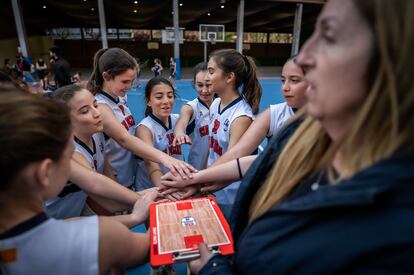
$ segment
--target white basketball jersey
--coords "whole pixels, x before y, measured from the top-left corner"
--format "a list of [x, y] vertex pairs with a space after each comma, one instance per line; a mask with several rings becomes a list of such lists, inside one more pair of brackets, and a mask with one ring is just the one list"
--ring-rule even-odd
[[78, 152], [84, 156], [92, 169], [97, 172], [103, 174], [104, 168], [104, 159], [105, 141], [103, 133], [97, 133], [92, 136], [92, 143], [93, 147], [92, 150], [82, 141], [75, 137], [75, 147], [74, 152]]
[[[130, 187], [134, 182], [134, 177], [136, 169], [136, 163], [134, 159], [134, 155], [129, 151], [125, 149], [114, 140], [107, 136], [104, 137], [107, 138], [105, 145], [105, 154], [108, 158], [114, 174], [117, 178], [118, 182], [127, 187]], [[98, 103], [108, 105], [112, 110], [115, 116], [131, 135], [135, 135], [135, 121], [128, 107], [120, 102], [118, 98], [114, 99], [108, 94], [102, 91], [95, 96]]]
[[[169, 126], [167, 127], [156, 117], [152, 114], [144, 118], [137, 126], [144, 125], [151, 131], [152, 135], [153, 143], [153, 147], [179, 160], [183, 160], [183, 156], [181, 146], [171, 146], [174, 139], [174, 134], [173, 130], [178, 119], [179, 115], [177, 114], [171, 114], [169, 118]], [[154, 187], [154, 184], [150, 180], [150, 178], [144, 162], [143, 160], [138, 160], [138, 167], [136, 175], [136, 180], [135, 185], [137, 190], [142, 190]], [[164, 174], [169, 171], [167, 168], [160, 164], [161, 169]]]
[[7, 263], [0, 258], [0, 274], [56, 274], [63, 275], [76, 274], [80, 275], [99, 274], [99, 268], [98, 259], [99, 253], [98, 249], [99, 245], [99, 225], [97, 216], [90, 217], [69, 221], [56, 220], [52, 218], [48, 218], [45, 213], [41, 213], [0, 235], [0, 252], [7, 253], [13, 257], [9, 257]]
[[294, 112], [292, 108], [288, 106], [286, 102], [278, 104], [272, 105], [269, 106], [270, 110], [270, 125], [269, 130], [267, 136], [269, 138], [276, 134], [283, 127], [287, 120], [293, 116]]
[[[230, 129], [233, 121], [237, 118], [243, 116], [247, 116], [254, 120], [254, 116], [250, 106], [241, 96], [230, 103], [221, 111], [220, 108], [221, 98], [216, 98], [210, 107], [209, 141], [209, 151], [208, 166], [209, 166], [227, 151], [230, 139]], [[229, 185], [223, 189], [215, 192], [216, 199], [219, 204], [226, 205], [233, 205], [240, 183], [239, 180]]]
[[188, 105], [193, 109], [193, 114], [188, 126], [187, 125], [186, 134], [189, 135], [192, 141], [192, 144], [189, 152], [188, 161], [192, 166], [199, 170], [205, 169], [207, 165], [208, 154], [209, 148], [209, 127], [210, 113], [208, 105], [198, 98], [186, 103]]
[[[57, 197], [49, 199], [45, 202], [45, 210], [48, 216], [59, 219], [63, 219], [73, 217], [80, 216], [83, 208], [84, 208], [87, 196], [75, 183], [69, 181], [66, 183], [64, 188]], [[102, 133], [97, 133], [92, 136], [92, 142], [93, 146], [92, 150], [82, 141], [75, 137], [74, 143], [75, 147], [74, 151], [82, 154], [86, 159], [92, 169], [99, 173], [103, 173], [104, 167], [104, 145], [105, 141]]]

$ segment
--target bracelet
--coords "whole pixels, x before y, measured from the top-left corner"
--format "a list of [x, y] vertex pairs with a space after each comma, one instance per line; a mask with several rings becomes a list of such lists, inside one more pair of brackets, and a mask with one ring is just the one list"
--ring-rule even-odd
[[149, 174], [149, 178], [151, 178], [151, 175], [157, 171], [160, 171], [162, 174], [162, 170], [160, 169], [156, 169], [152, 170]]
[[241, 170], [239, 158], [236, 159], [238, 169], [239, 177], [240, 180], [243, 179], [243, 175]]

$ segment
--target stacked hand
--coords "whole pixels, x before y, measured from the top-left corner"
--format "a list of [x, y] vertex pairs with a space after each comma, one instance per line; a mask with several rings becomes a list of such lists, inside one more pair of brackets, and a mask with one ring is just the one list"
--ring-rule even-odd
[[153, 202], [158, 198], [162, 198], [163, 196], [157, 187], [154, 187], [140, 192], [141, 195], [139, 199], [135, 202], [131, 215], [136, 222], [137, 220], [137, 224], [140, 223], [144, 221], [148, 218], [149, 210], [149, 205]]
[[188, 135], [184, 134], [179, 135], [179, 134], [175, 136], [172, 145], [173, 143], [173, 146], [181, 145], [185, 144], [192, 145], [192, 143], [191, 139]]
[[196, 169], [191, 165], [183, 161], [179, 160], [176, 159], [167, 155], [164, 155], [167, 157], [163, 157], [161, 162], [165, 167], [169, 169], [171, 174], [175, 176], [179, 175], [180, 177], [184, 179], [191, 178], [194, 176], [191, 174], [197, 172], [197, 169]]

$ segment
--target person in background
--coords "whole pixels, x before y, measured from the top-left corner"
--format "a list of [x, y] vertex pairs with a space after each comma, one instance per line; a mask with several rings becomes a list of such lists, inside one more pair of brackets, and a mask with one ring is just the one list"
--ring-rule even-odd
[[53, 59], [53, 65], [50, 67], [53, 71], [55, 84], [56, 83], [57, 88], [67, 85], [71, 84], [71, 79], [70, 66], [68, 62], [64, 59], [61, 56], [62, 52], [61, 48], [57, 46], [54, 46], [49, 49], [49, 54], [51, 58], [52, 61]]
[[47, 66], [43, 59], [41, 58], [40, 57], [36, 63], [36, 67], [37, 75], [39, 79], [39, 80], [43, 80], [46, 75]]
[[154, 58], [154, 65], [151, 69], [154, 73], [154, 77], [156, 77], [161, 76], [161, 75], [163, 68], [162, 64], [160, 59], [156, 58], [155, 60]]
[[9, 58], [5, 58], [7, 59], [4, 59], [3, 71], [7, 74], [11, 76], [12, 76], [13, 69], [13, 65], [11, 63]]

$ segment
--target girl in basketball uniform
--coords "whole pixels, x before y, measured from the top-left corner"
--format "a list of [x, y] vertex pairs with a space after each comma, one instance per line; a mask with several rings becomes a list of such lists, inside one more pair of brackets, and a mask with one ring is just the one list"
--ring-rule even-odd
[[[228, 150], [235, 145], [253, 121], [254, 117], [259, 112], [259, 104], [262, 92], [256, 73], [256, 67], [254, 61], [249, 57], [243, 55], [232, 49], [225, 49], [213, 52], [210, 57], [208, 64], [208, 72], [206, 76], [206, 82], [209, 87], [209, 90], [216, 93], [218, 97], [213, 102], [210, 107], [209, 139], [209, 151], [208, 166], [210, 166]], [[240, 182], [236, 182], [219, 191], [215, 192], [217, 202], [221, 205], [223, 212], [229, 212], [234, 201]], [[239, 89], [242, 85], [242, 90], [240, 94]]]
[[301, 108], [306, 104], [305, 92], [308, 86], [303, 68], [296, 64], [296, 57], [292, 57], [286, 61], [283, 67], [281, 76], [282, 86], [281, 88], [283, 97], [285, 98], [285, 102], [269, 106], [265, 111], [258, 115], [258, 116], [237, 144], [229, 150], [213, 164], [216, 165], [221, 164], [233, 159], [239, 158], [251, 154], [258, 147], [265, 137], [270, 138], [278, 133], [278, 132], [289, 119]]
[[70, 164], [74, 147], [69, 110], [62, 104], [13, 89], [1, 89], [0, 94], [0, 148], [3, 153], [0, 157], [0, 165], [2, 173], [0, 188], [0, 269], [3, 274], [106, 274], [113, 268], [123, 268], [143, 263], [147, 260], [149, 245], [149, 235], [132, 233], [128, 228], [144, 221], [149, 213], [141, 209], [147, 209], [150, 202], [154, 200], [155, 194], [148, 194], [134, 206], [133, 214], [114, 217], [101, 217], [95, 216], [65, 221], [49, 218], [43, 211], [44, 200], [55, 196], [62, 190], [70, 172]]
[[[181, 149], [181, 145], [173, 145], [174, 135], [173, 131], [178, 118], [178, 114], [172, 114], [175, 95], [173, 86], [167, 79], [159, 77], [160, 78], [152, 78], [147, 84], [145, 88], [145, 99], [147, 104], [147, 108], [145, 112], [146, 116], [138, 125], [136, 129], [136, 136], [142, 140], [147, 144], [179, 160], [183, 160], [183, 155]], [[169, 170], [164, 166], [148, 160], [139, 160], [136, 178], [136, 186], [137, 190], [142, 190], [160, 185], [160, 177]]]
[[163, 69], [161, 62], [161, 60], [157, 58], [155, 59], [154, 60], [154, 67], [151, 68], [151, 69], [154, 73], [154, 77], [158, 77], [161, 76], [161, 73]]
[[188, 157], [188, 162], [198, 170], [206, 168], [209, 148], [208, 144], [209, 140], [209, 133], [208, 129], [209, 119], [209, 109], [214, 97], [214, 93], [209, 90], [206, 85], [207, 63], [202, 62], [196, 65], [194, 68], [193, 84], [197, 94], [197, 98], [188, 102], [182, 107], [179, 118], [175, 127], [174, 132], [175, 136], [173, 145], [191, 144], [191, 146]]
[[88, 87], [95, 95], [102, 118], [104, 132], [107, 138], [106, 143], [107, 148], [105, 152], [108, 157], [115, 176], [120, 183], [129, 188], [133, 187], [136, 168], [136, 162], [134, 159], [134, 154], [144, 159], [153, 161], [161, 164], [168, 168], [174, 174], [178, 172], [182, 177], [192, 176], [190, 171], [196, 171], [190, 165], [182, 161], [176, 159], [162, 152], [147, 144], [140, 139], [135, 137], [135, 121], [128, 107], [119, 101], [119, 96], [127, 90], [131, 88], [131, 84], [136, 75], [136, 60], [125, 51], [119, 48], [111, 48], [109, 49], [101, 49], [95, 54], [94, 61], [94, 68], [89, 82]]
[[[97, 103], [92, 93], [85, 89], [76, 85], [69, 85], [60, 88], [51, 95], [54, 100], [64, 102], [70, 109], [72, 124], [74, 132], [74, 140], [75, 150], [72, 156], [72, 162], [75, 162], [89, 170], [103, 174], [116, 181], [112, 173], [112, 169], [109, 164], [104, 152], [105, 146], [105, 140], [102, 132], [103, 128], [101, 115], [97, 107]], [[136, 200], [140, 198], [143, 194], [138, 194], [108, 179], [109, 183], [98, 181], [99, 186], [107, 188], [94, 189], [88, 182], [83, 180], [77, 181], [72, 180], [67, 183], [62, 191], [58, 196], [47, 201], [45, 210], [49, 216], [56, 218], [65, 218], [96, 213], [102, 215], [111, 215], [113, 212], [126, 210], [131, 208]], [[72, 175], [75, 171], [82, 173], [82, 170], [72, 165], [71, 170]], [[151, 190], [153, 193], [157, 190]]]

